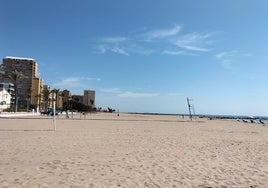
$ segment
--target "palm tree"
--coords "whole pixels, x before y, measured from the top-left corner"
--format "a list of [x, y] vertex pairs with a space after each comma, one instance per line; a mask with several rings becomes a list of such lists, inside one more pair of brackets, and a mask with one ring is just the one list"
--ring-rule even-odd
[[15, 94], [15, 112], [17, 112], [18, 108], [18, 85], [20, 81], [24, 78], [26, 77], [23, 75], [24, 74], [16, 70], [15, 70], [13, 71], [12, 71], [10, 75], [9, 76], [9, 77], [13, 83], [14, 84]]

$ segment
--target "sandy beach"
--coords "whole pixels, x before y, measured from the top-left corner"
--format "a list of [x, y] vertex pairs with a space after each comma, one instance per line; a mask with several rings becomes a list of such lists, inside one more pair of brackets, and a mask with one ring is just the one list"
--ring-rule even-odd
[[232, 120], [217, 120], [197, 119], [192, 122], [188, 119], [177, 116], [122, 114], [119, 117], [115, 114], [106, 114], [98, 113], [85, 116], [75, 115], [73, 119], [65, 119], [63, 115], [56, 120], [57, 130], [53, 132], [52, 118], [41, 116], [30, 118], [0, 118], [0, 187], [68, 187], [72, 188], [79, 187], [153, 187], [240, 187], [268, 187], [268, 126], [239, 122]]

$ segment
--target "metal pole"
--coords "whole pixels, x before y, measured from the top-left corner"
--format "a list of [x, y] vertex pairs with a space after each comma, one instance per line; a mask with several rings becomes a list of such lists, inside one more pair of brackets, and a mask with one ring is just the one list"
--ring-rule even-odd
[[56, 131], [56, 121], [55, 116], [56, 112], [55, 101], [55, 92], [53, 95], [53, 123], [54, 131]]
[[192, 120], [191, 107], [189, 100], [190, 102], [190, 100], [187, 96], [187, 100], [189, 111], [189, 115], [192, 122]]

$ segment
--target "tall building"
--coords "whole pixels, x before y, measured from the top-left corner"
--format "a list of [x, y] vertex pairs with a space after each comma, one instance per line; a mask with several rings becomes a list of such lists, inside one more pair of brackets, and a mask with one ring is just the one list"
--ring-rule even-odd
[[89, 106], [92, 108], [96, 107], [95, 106], [95, 91], [91, 90], [84, 90], [83, 103], [84, 105]]
[[40, 99], [42, 94], [43, 83], [42, 79], [38, 78], [38, 66], [37, 62], [33, 59], [32, 58], [10, 57], [8, 56], [3, 59], [3, 66], [4, 74], [5, 76], [1, 78], [2, 83], [3, 82], [13, 82], [10, 78], [12, 71], [16, 70], [22, 73], [24, 77], [19, 81], [18, 86], [18, 105], [21, 107], [26, 107], [29, 103], [29, 102], [37, 107], [40, 105], [41, 101]]

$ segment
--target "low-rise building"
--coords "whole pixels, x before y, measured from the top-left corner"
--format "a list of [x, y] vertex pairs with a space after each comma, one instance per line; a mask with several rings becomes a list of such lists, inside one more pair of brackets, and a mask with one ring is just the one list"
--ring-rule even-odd
[[0, 93], [1, 91], [0, 98], [0, 109], [2, 112], [2, 110], [10, 108], [14, 103], [14, 84], [10, 83], [6, 83], [2, 82], [1, 84], [0, 82]]
[[1, 88], [3, 89], [0, 89], [0, 112], [11, 107], [12, 96], [11, 95], [5, 88]]

